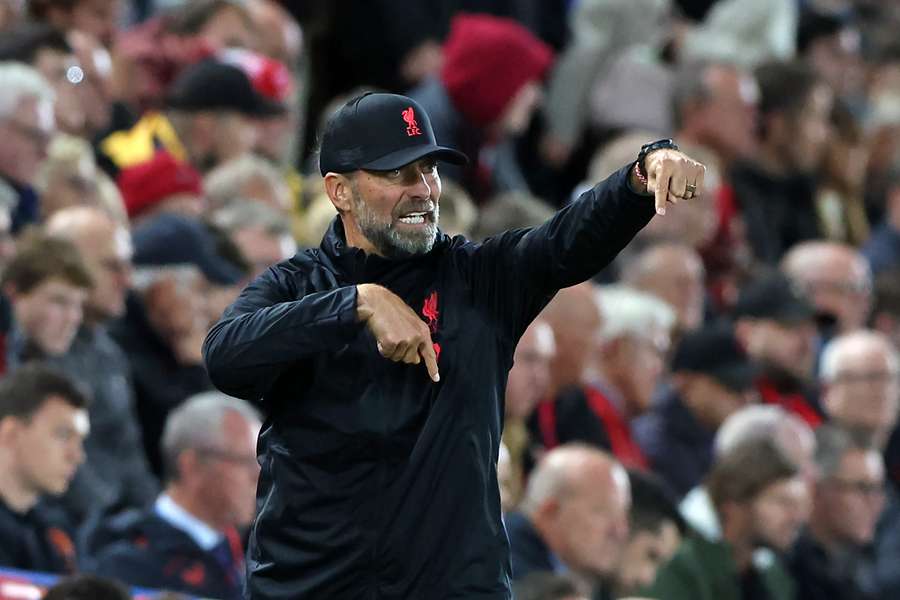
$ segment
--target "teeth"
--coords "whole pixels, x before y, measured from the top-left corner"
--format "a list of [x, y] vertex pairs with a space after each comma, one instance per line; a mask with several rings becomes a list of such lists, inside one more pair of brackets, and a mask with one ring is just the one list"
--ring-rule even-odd
[[425, 218], [423, 213], [417, 213], [399, 218], [400, 221], [408, 224], [420, 224], [425, 222]]

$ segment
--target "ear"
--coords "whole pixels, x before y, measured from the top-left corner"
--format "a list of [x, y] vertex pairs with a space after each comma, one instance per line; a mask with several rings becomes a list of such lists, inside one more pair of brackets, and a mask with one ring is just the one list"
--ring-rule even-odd
[[745, 318], [740, 318], [735, 323], [735, 337], [737, 338], [739, 345], [749, 351], [754, 350], [754, 346], [755, 336], [753, 335], [754, 329], [754, 323], [752, 320]]
[[547, 523], [555, 520], [560, 512], [560, 501], [556, 498], [551, 498], [544, 501], [535, 512], [534, 516], [534, 520], [543, 523]]
[[15, 285], [10, 282], [3, 286], [2, 291], [11, 301], [15, 301], [18, 295], [18, 291]]
[[727, 523], [729, 528], [743, 530], [746, 526], [748, 512], [746, 504], [734, 501], [725, 501], [720, 509], [723, 523]]
[[599, 351], [604, 358], [617, 358], [621, 357], [621, 352], [628, 344], [628, 338], [625, 336], [621, 336], [610, 340], [604, 340], [597, 344], [597, 347]]
[[338, 212], [342, 214], [350, 211], [352, 205], [353, 193], [350, 180], [348, 176], [341, 174], [330, 172], [324, 176], [324, 184], [327, 195]]
[[692, 381], [692, 377], [686, 373], [680, 372], [671, 373], [671, 380], [673, 387], [681, 393], [685, 393], [690, 386]]
[[9, 448], [13, 446], [21, 429], [22, 421], [14, 416], [8, 416], [0, 420], [0, 447], [5, 448]]
[[764, 126], [764, 135], [766, 139], [783, 140], [791, 134], [789, 124], [789, 119], [787, 114], [783, 111], [776, 111], [760, 119]]
[[190, 122], [189, 135], [191, 136], [193, 144], [198, 145], [204, 148], [210, 145], [213, 138], [215, 130], [218, 125], [215, 113], [209, 112], [199, 112], [192, 116]]
[[179, 478], [183, 478], [188, 476], [192, 473], [196, 471], [199, 460], [199, 457], [195, 449], [187, 449], [178, 456], [176, 461], [177, 465]]
[[880, 312], [875, 314], [872, 320], [872, 328], [883, 333], [889, 337], [893, 336], [898, 327], [898, 320], [887, 312]]

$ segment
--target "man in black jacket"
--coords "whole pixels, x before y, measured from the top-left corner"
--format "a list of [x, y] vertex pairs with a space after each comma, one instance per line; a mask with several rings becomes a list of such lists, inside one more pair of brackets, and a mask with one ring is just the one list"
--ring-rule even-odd
[[89, 430], [87, 406], [88, 400], [73, 382], [44, 364], [32, 362], [5, 376], [0, 383], [0, 541], [0, 567], [58, 573], [73, 573], [78, 565], [70, 523], [46, 501], [65, 492], [84, 456], [83, 441]]
[[440, 183], [435, 160], [463, 161], [460, 153], [437, 145], [426, 113], [410, 98], [388, 94], [367, 94], [353, 99], [333, 115], [323, 135], [320, 165], [327, 193], [340, 213], [320, 245], [273, 267], [249, 285], [208, 334], [203, 351], [212, 381], [226, 393], [260, 403], [267, 416], [258, 442], [262, 467], [257, 496], [258, 515], [251, 532], [248, 551], [248, 596], [255, 599], [297, 598], [426, 598], [509, 599], [509, 550], [501, 516], [496, 470], [506, 379], [518, 337], [558, 290], [589, 278], [612, 259], [654, 214], [653, 191], [660, 213], [667, 202], [691, 197], [702, 188], [704, 167], [671, 148], [655, 150], [602, 183], [539, 228], [510, 231], [479, 244], [441, 234], [437, 229]]

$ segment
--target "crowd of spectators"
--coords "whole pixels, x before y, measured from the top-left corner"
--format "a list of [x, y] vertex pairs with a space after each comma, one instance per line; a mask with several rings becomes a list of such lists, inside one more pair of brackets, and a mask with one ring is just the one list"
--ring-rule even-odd
[[201, 344], [208, 330], [245, 285], [299, 248], [315, 247], [336, 216], [318, 175], [316, 145], [324, 120], [346, 100], [371, 89], [408, 94], [427, 110], [439, 143], [461, 149], [472, 159], [466, 167], [442, 166], [441, 230], [478, 241], [507, 229], [534, 226], [634, 158], [642, 144], [668, 136], [707, 167], [705, 195], [657, 217], [592, 281], [561, 291], [519, 340], [508, 382], [499, 469], [516, 598], [534, 600], [613, 599], [886, 600], [900, 597], [900, 129], [900, 2], [893, 0], [383, 0], [5, 0], [0, 3], [0, 567], [64, 576], [47, 598], [128, 598], [127, 585], [211, 598], [240, 598], [244, 536], [255, 512], [256, 437], [267, 416], [248, 403], [214, 391], [202, 363]]

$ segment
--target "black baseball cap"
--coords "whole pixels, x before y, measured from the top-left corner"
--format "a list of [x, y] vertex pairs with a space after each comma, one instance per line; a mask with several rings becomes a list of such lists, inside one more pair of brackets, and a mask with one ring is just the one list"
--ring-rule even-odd
[[426, 156], [430, 156], [459, 166], [469, 162], [464, 154], [451, 148], [438, 145], [427, 113], [415, 100], [402, 95], [370, 92], [350, 100], [329, 119], [322, 135], [320, 157], [320, 171], [323, 176], [329, 172], [344, 173], [362, 169], [379, 171], [397, 169]]
[[734, 308], [734, 314], [735, 318], [748, 317], [763, 319], [772, 319], [785, 324], [795, 324], [813, 320], [815, 316], [815, 310], [812, 305], [786, 276], [778, 272], [772, 272], [748, 283], [741, 291]]
[[231, 110], [250, 116], [262, 117], [283, 114], [285, 109], [282, 105], [266, 98], [256, 91], [247, 75], [238, 67], [211, 59], [207, 59], [186, 68], [174, 82], [166, 99], [166, 105], [170, 108], [189, 111], [212, 110]]
[[751, 388], [759, 370], [746, 354], [735, 337], [733, 325], [724, 323], [711, 325], [686, 334], [679, 343], [673, 356], [671, 368], [673, 372], [689, 372], [705, 374], [711, 376], [728, 389], [737, 392], [742, 392]]
[[242, 280], [244, 275], [240, 267], [227, 260], [217, 249], [215, 237], [206, 225], [200, 220], [174, 213], [161, 213], [153, 219], [139, 225], [133, 233], [134, 252], [133, 263], [139, 266], [158, 266], [188, 264], [196, 266], [210, 282], [221, 285], [232, 285]]

